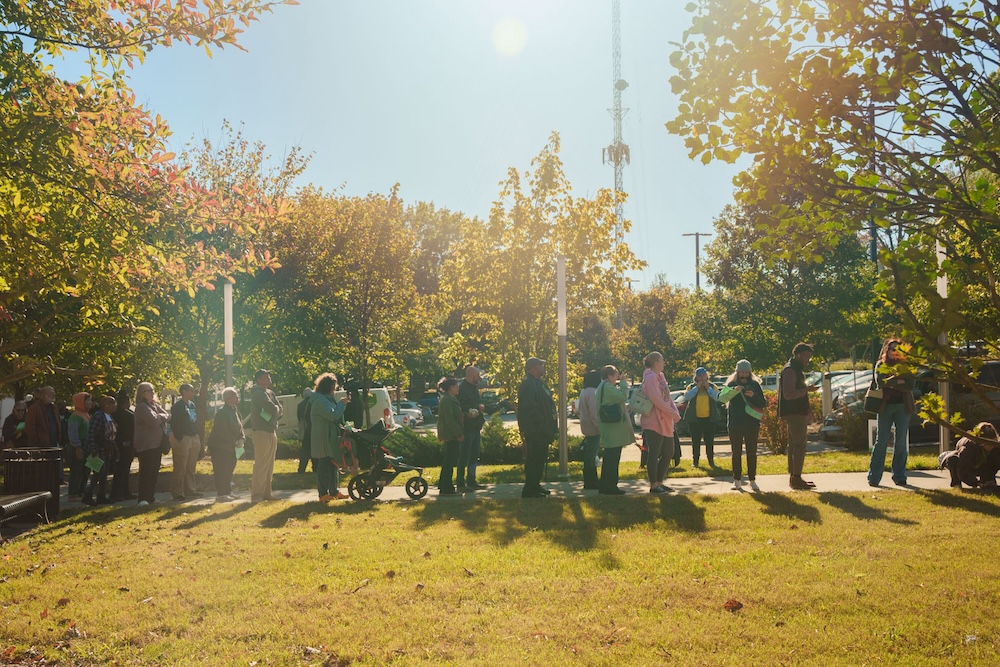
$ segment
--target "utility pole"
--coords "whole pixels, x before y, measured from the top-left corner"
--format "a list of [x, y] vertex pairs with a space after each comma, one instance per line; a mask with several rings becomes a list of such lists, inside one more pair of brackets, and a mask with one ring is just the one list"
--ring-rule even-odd
[[697, 232], [693, 233], [685, 233], [681, 236], [688, 237], [694, 237], [696, 242], [696, 250], [695, 254], [696, 260], [696, 291], [700, 289], [700, 238], [703, 237], [709, 238], [712, 234]]

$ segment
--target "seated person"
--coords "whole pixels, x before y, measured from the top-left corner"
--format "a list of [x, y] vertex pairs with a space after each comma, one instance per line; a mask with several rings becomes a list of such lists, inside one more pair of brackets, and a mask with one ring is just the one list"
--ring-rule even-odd
[[981, 438], [992, 440], [996, 444], [983, 444], [966, 437], [959, 440], [955, 451], [945, 453], [942, 458], [941, 466], [951, 472], [951, 487], [961, 487], [963, 482], [973, 488], [981, 488], [996, 489], [996, 476], [1000, 468], [1000, 444], [997, 432], [993, 425], [988, 422], [982, 422], [976, 426]]

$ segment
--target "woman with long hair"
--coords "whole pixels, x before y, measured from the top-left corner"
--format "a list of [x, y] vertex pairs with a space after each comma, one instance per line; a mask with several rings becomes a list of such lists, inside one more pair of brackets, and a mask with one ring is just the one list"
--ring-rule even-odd
[[640, 418], [643, 440], [647, 450], [647, 474], [650, 484], [650, 493], [657, 495], [668, 493], [670, 489], [663, 484], [669, 464], [673, 456], [674, 434], [674, 426], [681, 418], [678, 410], [671, 396], [663, 371], [665, 363], [662, 354], [653, 351], [644, 358], [645, 367], [641, 389], [654, 406], [650, 413]]
[[915, 412], [915, 402], [913, 394], [915, 383], [913, 377], [897, 366], [906, 362], [899, 338], [891, 338], [885, 342], [876, 365], [873, 382], [883, 391], [882, 401], [877, 411], [877, 435], [870, 461], [868, 480], [870, 486], [879, 486], [884, 471], [888, 440], [891, 430], [895, 428], [894, 450], [891, 467], [892, 480], [898, 487], [906, 484], [906, 468], [908, 453], [908, 428], [911, 417]]

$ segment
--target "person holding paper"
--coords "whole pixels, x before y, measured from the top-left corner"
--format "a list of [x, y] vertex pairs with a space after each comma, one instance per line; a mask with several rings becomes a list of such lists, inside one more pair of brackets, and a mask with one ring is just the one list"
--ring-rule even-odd
[[767, 405], [759, 379], [753, 374], [751, 363], [744, 358], [737, 363], [735, 372], [728, 378], [720, 394], [720, 401], [728, 404], [728, 428], [732, 449], [732, 463], [734, 482], [731, 488], [738, 491], [742, 489], [742, 450], [745, 443], [746, 451], [748, 480], [753, 491], [759, 490], [756, 481], [757, 448], [760, 426], [760, 420]]
[[650, 485], [649, 493], [656, 495], [668, 494], [670, 489], [664, 485], [664, 481], [673, 453], [675, 423], [680, 420], [680, 414], [671, 397], [668, 384], [663, 373], [665, 362], [661, 352], [651, 352], [644, 359], [644, 372], [641, 389], [654, 407], [649, 414], [640, 416], [643, 442], [647, 449], [647, 474]]
[[[115, 442], [117, 434], [117, 426], [113, 419], [113, 415], [117, 408], [117, 402], [113, 396], [103, 396], [100, 400], [100, 407], [91, 417], [89, 424], [88, 435], [84, 449], [87, 457], [85, 463], [91, 472], [90, 480], [82, 499], [83, 503], [88, 505], [107, 504], [107, 480], [110, 467], [117, 459], [117, 447]], [[95, 490], [97, 495], [95, 500]]]
[[254, 447], [254, 461], [251, 488], [251, 501], [271, 500], [274, 462], [277, 449], [277, 438], [276, 434], [277, 424], [282, 414], [282, 408], [271, 388], [272, 382], [270, 372], [264, 369], [259, 369], [254, 373], [255, 384], [251, 391], [251, 437]]
[[141, 382], [136, 389], [133, 448], [139, 461], [138, 498], [138, 506], [145, 507], [155, 503], [155, 493], [166, 434], [166, 425], [170, 415], [156, 400], [154, 386], [147, 382]]
[[67, 434], [70, 445], [69, 464], [70, 472], [68, 492], [69, 500], [80, 500], [84, 494], [89, 471], [85, 464], [84, 445], [89, 435], [90, 410], [92, 403], [91, 394], [84, 392], [80, 392], [73, 395], [74, 411], [67, 421]]
[[[622, 449], [635, 442], [633, 427], [629, 419], [626, 404], [629, 386], [628, 380], [612, 365], [607, 365], [601, 368], [601, 381], [596, 390], [598, 418], [601, 444], [604, 449], [598, 493], [604, 495], [625, 495], [625, 491], [619, 487], [619, 467]], [[655, 469], [650, 458], [649, 470]], [[609, 415], [617, 420], [608, 422]]]
[[207, 439], [207, 445], [211, 456], [217, 503], [223, 503], [235, 500], [232, 490], [232, 479], [237, 460], [237, 450], [244, 448], [245, 436], [237, 406], [239, 402], [239, 395], [234, 387], [226, 387], [222, 394], [224, 404], [216, 413], [211, 431]]
[[710, 382], [708, 372], [703, 366], [695, 370], [692, 382], [684, 395], [687, 406], [682, 419], [687, 423], [691, 437], [693, 466], [698, 467], [700, 458], [701, 441], [704, 440], [709, 467], [714, 468], [714, 436], [717, 425], [721, 420], [721, 413], [718, 402], [719, 395], [718, 388]]

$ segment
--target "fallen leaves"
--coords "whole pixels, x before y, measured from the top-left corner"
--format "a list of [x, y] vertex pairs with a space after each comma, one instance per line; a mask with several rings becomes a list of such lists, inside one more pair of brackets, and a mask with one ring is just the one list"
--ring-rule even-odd
[[65, 597], [58, 600], [57, 599], [56, 605], [57, 607], [61, 607], [65, 606], [70, 603], [70, 599]]
[[724, 603], [723, 608], [728, 611], [733, 613], [737, 612], [745, 606], [742, 603], [734, 599], [729, 599]]

